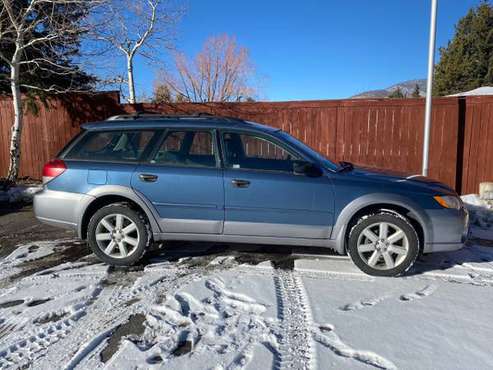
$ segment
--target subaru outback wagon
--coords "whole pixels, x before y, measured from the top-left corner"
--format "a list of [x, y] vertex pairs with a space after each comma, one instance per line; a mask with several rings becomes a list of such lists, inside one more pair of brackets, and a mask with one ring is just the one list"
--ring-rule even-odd
[[136, 115], [113, 117], [107, 121], [85, 124], [81, 133], [53, 160], [46, 164], [43, 170], [44, 189], [34, 197], [35, 216], [41, 221], [53, 225], [75, 229], [79, 237], [87, 240], [93, 252], [103, 261], [112, 265], [132, 265], [140, 259], [153, 242], [177, 240], [310, 246], [332, 248], [340, 254], [347, 254], [364, 273], [383, 276], [400, 275], [411, 267], [420, 253], [451, 251], [462, 247], [468, 230], [468, 215], [458, 195], [446, 185], [420, 176], [407, 177], [394, 173], [358, 168], [346, 162], [334, 163], [282, 130], [242, 120], [209, 116], [182, 116]]

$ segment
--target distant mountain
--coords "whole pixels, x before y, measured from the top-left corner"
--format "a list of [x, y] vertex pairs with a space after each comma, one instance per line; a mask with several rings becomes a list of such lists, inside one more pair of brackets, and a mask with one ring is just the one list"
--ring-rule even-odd
[[420, 89], [420, 94], [423, 98], [426, 94], [426, 79], [418, 79], [416, 80], [411, 80], [398, 83], [387, 88], [377, 90], [373, 90], [360, 93], [351, 97], [352, 98], [362, 99], [369, 98], [386, 98], [391, 93], [400, 87], [403, 93], [409, 97], [411, 97], [417, 83]]

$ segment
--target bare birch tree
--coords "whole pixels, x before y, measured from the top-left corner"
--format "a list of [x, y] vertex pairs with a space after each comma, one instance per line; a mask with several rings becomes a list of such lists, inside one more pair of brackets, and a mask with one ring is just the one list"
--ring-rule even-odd
[[160, 92], [164, 89], [174, 95], [174, 100], [194, 102], [225, 102], [250, 100], [257, 93], [254, 84], [255, 71], [249, 56], [248, 49], [237, 45], [235, 38], [227, 35], [222, 35], [208, 38], [202, 49], [191, 62], [184, 54], [178, 53], [175, 57], [175, 69], [174, 73], [161, 72], [155, 84], [155, 92]]
[[136, 103], [134, 68], [134, 62], [136, 55], [140, 54], [152, 61], [158, 58], [166, 48], [171, 50], [175, 26], [183, 11], [170, 0], [107, 0], [106, 4], [102, 7], [93, 16], [96, 25], [93, 29], [94, 40], [103, 42], [103, 50], [102, 55], [106, 58], [111, 57], [115, 50], [125, 57], [125, 76], [112, 76], [108, 80], [125, 82], [128, 87], [128, 102], [132, 104]]
[[[75, 85], [79, 85], [81, 74], [79, 69], [70, 63], [68, 55], [75, 54], [75, 50], [67, 50], [63, 45], [73, 45], [76, 38], [84, 32], [84, 28], [79, 21], [84, 18], [94, 4], [99, 3], [99, 0], [0, 0], [0, 60], [7, 66], [10, 71], [9, 79], [14, 111], [14, 120], [11, 131], [10, 148], [10, 160], [8, 174], [8, 179], [14, 181], [18, 175], [20, 164], [20, 149], [23, 124], [23, 117], [22, 94], [32, 90], [45, 93], [53, 93], [71, 90]], [[49, 77], [51, 83], [39, 83], [40, 79], [34, 75], [44, 73]]]

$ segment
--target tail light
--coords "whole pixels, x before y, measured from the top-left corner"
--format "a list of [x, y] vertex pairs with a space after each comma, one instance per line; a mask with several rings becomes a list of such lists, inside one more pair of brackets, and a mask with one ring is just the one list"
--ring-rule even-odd
[[55, 159], [48, 162], [44, 165], [42, 176], [43, 176], [43, 184], [45, 184], [57, 177], [59, 176], [66, 171], [67, 167], [64, 161], [59, 159]]

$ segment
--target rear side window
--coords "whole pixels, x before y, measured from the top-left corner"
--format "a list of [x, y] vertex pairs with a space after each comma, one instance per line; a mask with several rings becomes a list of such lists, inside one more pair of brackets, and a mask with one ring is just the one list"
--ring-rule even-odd
[[66, 159], [113, 161], [138, 161], [154, 136], [154, 131], [138, 131], [100, 131], [88, 132], [65, 156]]
[[213, 141], [211, 132], [205, 131], [179, 131], [171, 130], [166, 133], [165, 138], [151, 162], [151, 163], [158, 164], [175, 166], [198, 167], [216, 167], [216, 160]]

